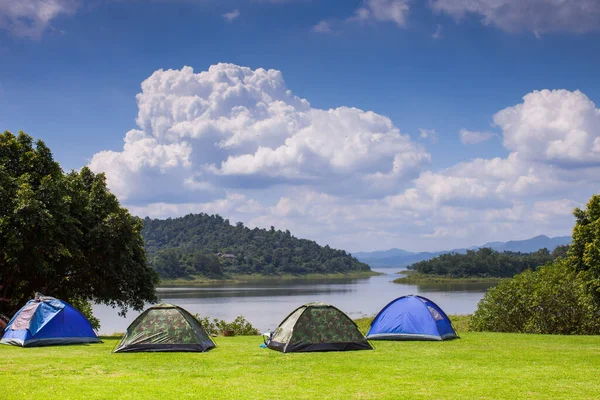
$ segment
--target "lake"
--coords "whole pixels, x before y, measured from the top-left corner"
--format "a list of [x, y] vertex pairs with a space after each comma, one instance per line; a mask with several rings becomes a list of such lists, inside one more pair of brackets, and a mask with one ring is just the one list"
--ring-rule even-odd
[[[398, 277], [395, 273], [399, 269], [373, 269], [384, 274], [367, 278], [353, 279], [328, 279], [319, 280], [307, 279], [202, 285], [185, 287], [158, 287], [157, 292], [162, 301], [178, 305], [192, 313], [232, 321], [237, 315], [242, 315], [261, 331], [272, 330], [295, 308], [307, 302], [320, 301], [332, 304], [348, 314], [352, 318], [374, 315], [384, 306], [392, 300], [400, 296], [410, 294], [418, 294], [433, 300], [448, 314], [467, 314], [472, 313], [488, 288], [494, 285], [486, 284], [427, 284], [421, 285], [395, 284], [391, 281]], [[139, 313], [130, 311], [125, 318], [119, 317], [116, 310], [103, 305], [94, 305], [94, 313], [101, 321], [101, 334], [111, 334], [117, 332], [123, 332]]]

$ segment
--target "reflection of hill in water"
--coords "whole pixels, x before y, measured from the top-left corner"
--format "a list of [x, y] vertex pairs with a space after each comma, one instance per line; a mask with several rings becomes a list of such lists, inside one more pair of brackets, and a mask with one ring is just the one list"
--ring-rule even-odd
[[188, 288], [161, 288], [156, 292], [161, 299], [190, 298], [215, 298], [238, 297], [262, 297], [285, 296], [318, 295], [324, 295], [347, 293], [357, 290], [352, 285], [334, 286], [314, 285], [316, 286], [289, 286], [267, 287], [206, 287], [200, 288], [196, 287]]
[[167, 290], [176, 290], [182, 288], [187, 289], [226, 288], [271, 288], [282, 287], [303, 286], [324, 285], [328, 286], [335, 285], [343, 285], [359, 283], [367, 283], [374, 277], [356, 278], [334, 278], [310, 279], [298, 277], [290, 279], [269, 279], [241, 282], [230, 282], [202, 284], [195, 285], [193, 282], [186, 286], [176, 285], [172, 286], [168, 285], [162, 285], [157, 288], [158, 291]]
[[417, 284], [419, 292], [452, 292], [457, 293], [464, 292], [468, 293], [473, 292], [484, 292], [493, 287], [497, 285], [497, 283], [425, 283], [421, 284]]
[[213, 298], [236, 297], [260, 297], [313, 295], [336, 294], [348, 293], [357, 290], [357, 286], [368, 284], [370, 278], [361, 278], [309, 279], [302, 278], [279, 280], [268, 280], [252, 282], [224, 283], [219, 283], [204, 285], [180, 287], [176, 286], [162, 286], [156, 289], [158, 296], [163, 299], [188, 298]]

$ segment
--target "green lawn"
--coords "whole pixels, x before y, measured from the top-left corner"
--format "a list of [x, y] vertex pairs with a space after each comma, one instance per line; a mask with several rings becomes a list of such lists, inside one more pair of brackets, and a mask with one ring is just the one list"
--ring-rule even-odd
[[375, 342], [376, 350], [369, 351], [293, 354], [284, 354], [260, 347], [261, 337], [217, 337], [218, 348], [206, 353], [164, 353], [110, 354], [116, 339], [105, 339], [105, 344], [25, 349], [9, 346], [0, 346], [0, 384], [3, 399], [174, 399], [184, 398], [225, 399], [456, 399], [484, 398], [489, 399], [600, 399], [600, 337], [473, 333], [464, 333], [461, 339], [448, 342]]

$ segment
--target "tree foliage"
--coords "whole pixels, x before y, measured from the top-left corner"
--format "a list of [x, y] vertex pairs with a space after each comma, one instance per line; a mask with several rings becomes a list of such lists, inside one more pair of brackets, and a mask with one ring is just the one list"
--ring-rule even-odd
[[148, 267], [141, 232], [143, 222], [119, 206], [118, 199], [107, 190], [104, 174], [95, 174], [87, 167], [65, 174], [42, 141], [33, 142], [31, 137], [21, 132], [18, 136], [6, 132], [0, 135], [0, 244], [0, 313], [11, 315], [37, 292], [71, 301], [87, 301], [92, 300], [119, 308], [123, 314], [130, 308], [141, 309], [145, 301], [156, 302], [155, 287], [158, 280], [155, 272]]
[[596, 297], [600, 299], [600, 195], [594, 195], [589, 201], [585, 210], [577, 208], [573, 211], [576, 219], [572, 234], [573, 242], [568, 254], [570, 264], [574, 270], [579, 273], [579, 277], [583, 280]]
[[544, 248], [532, 253], [508, 252], [499, 252], [486, 247], [476, 250], [468, 250], [466, 254], [452, 253], [444, 254], [432, 259], [415, 263], [407, 268], [423, 274], [438, 275], [456, 278], [481, 277], [511, 277], [526, 270], [532, 270], [542, 265], [552, 262], [557, 258], [565, 255], [567, 246], [559, 246], [552, 253]]
[[185, 277], [196, 275], [218, 278], [228, 274], [259, 274], [264, 275], [326, 273], [340, 273], [369, 270], [368, 265], [360, 262], [344, 251], [321, 246], [313, 241], [295, 238], [289, 231], [279, 231], [272, 227], [268, 230], [255, 228], [249, 229], [239, 222], [234, 226], [218, 215], [191, 214], [181, 218], [162, 220], [145, 218], [143, 233], [151, 264], [162, 277], [169, 278]]

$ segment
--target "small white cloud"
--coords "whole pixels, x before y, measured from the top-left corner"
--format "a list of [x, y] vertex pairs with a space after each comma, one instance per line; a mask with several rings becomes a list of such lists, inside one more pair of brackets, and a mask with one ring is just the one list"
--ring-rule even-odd
[[80, 5], [80, 0], [0, 0], [0, 29], [5, 30], [18, 37], [26, 37], [34, 39], [38, 39], [44, 31], [50, 27], [52, 20], [61, 15], [73, 15]]
[[491, 132], [481, 132], [471, 131], [463, 129], [459, 132], [460, 136], [461, 143], [467, 145], [477, 144], [491, 139], [497, 135]]
[[232, 21], [240, 16], [240, 13], [238, 9], [234, 9], [234, 10], [228, 13], [225, 13], [222, 15], [224, 19], [228, 22], [232, 22]]
[[480, 15], [483, 25], [493, 25], [508, 32], [529, 31], [538, 36], [548, 32], [571, 32], [582, 33], [600, 30], [600, 1], [595, 0], [450, 0], [433, 0], [431, 6], [434, 11], [446, 13], [460, 20], [468, 14]]
[[434, 39], [439, 39], [443, 38], [443, 26], [438, 24], [435, 31], [431, 36]]
[[405, 27], [407, 23], [407, 19], [410, 9], [409, 4], [412, 0], [364, 0], [362, 6], [356, 10], [353, 16], [348, 19], [349, 21], [366, 22], [370, 21], [383, 22], [392, 22], [401, 27]]
[[434, 144], [438, 142], [438, 137], [435, 129], [429, 129], [419, 128], [420, 134], [420, 138], [424, 140], [426, 140]]
[[333, 32], [331, 26], [331, 24], [327, 21], [322, 20], [311, 28], [312, 31], [318, 33], [331, 33]]

